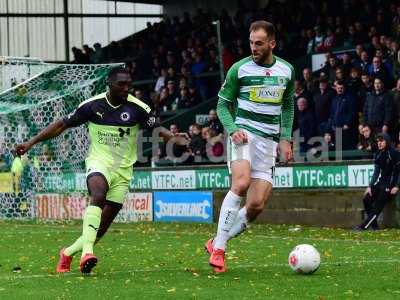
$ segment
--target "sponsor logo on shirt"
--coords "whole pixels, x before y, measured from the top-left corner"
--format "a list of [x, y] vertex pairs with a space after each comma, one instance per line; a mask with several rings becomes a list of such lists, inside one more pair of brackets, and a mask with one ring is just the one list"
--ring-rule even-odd
[[120, 116], [121, 120], [126, 122], [126, 121], [130, 120], [130, 114], [127, 112], [122, 112]]

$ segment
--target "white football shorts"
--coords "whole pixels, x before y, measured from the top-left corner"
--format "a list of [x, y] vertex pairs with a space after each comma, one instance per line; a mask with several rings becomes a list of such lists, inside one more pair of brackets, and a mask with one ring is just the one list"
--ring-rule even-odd
[[278, 143], [272, 140], [254, 134], [244, 129], [240, 129], [248, 135], [248, 142], [245, 144], [237, 145], [232, 142], [231, 138], [228, 139], [228, 165], [229, 173], [231, 173], [231, 162], [237, 160], [243, 159], [249, 161], [251, 168], [251, 178], [256, 178], [265, 180], [273, 184], [274, 169], [277, 153], [277, 149]]

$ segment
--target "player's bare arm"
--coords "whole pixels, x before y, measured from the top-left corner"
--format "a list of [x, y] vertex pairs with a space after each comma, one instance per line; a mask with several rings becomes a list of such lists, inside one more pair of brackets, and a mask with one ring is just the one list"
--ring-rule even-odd
[[17, 155], [22, 155], [26, 153], [32, 147], [36, 144], [40, 142], [48, 140], [58, 136], [68, 128], [68, 127], [62, 119], [61, 119], [52, 123], [48, 126], [45, 128], [35, 136], [26, 142], [15, 146], [15, 151]]

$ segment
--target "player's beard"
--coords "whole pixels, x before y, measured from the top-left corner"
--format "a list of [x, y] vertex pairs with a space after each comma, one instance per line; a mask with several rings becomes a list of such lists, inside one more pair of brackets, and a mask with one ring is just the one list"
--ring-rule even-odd
[[270, 55], [272, 51], [269, 49], [262, 52], [259, 52], [258, 57], [255, 57], [252, 53], [252, 58], [255, 63], [258, 64], [266, 64], [266, 61], [267, 59]]

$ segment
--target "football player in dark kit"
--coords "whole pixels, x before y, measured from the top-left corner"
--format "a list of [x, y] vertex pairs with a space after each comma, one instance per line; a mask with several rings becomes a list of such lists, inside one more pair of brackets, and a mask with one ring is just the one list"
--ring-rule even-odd
[[[80, 103], [76, 110], [66, 117], [52, 123], [28, 141], [16, 146], [15, 152], [21, 156], [37, 143], [53, 138], [61, 134], [66, 129], [88, 123], [88, 128], [90, 140], [90, 147], [85, 161], [86, 167], [86, 177], [87, 185], [90, 196], [90, 202], [83, 216], [83, 226], [82, 235], [71, 245], [60, 250], [60, 259], [57, 265], [57, 273], [70, 272], [72, 259], [75, 254], [81, 251], [80, 269], [82, 273], [90, 273], [92, 269], [97, 263], [97, 258], [94, 254], [93, 246], [105, 233], [122, 207], [132, 176], [133, 170], [132, 166], [137, 161], [137, 140], [139, 128], [155, 128], [155, 119], [149, 106], [128, 93], [132, 80], [130, 74], [126, 69], [120, 67], [111, 70], [108, 76], [108, 83], [109, 91], [98, 95]], [[158, 128], [159, 134], [164, 140], [175, 139], [177, 143], [186, 143], [180, 138], [175, 138], [173, 134], [164, 128]]]
[[375, 230], [379, 229], [378, 227], [377, 218], [384, 208], [385, 206], [399, 190], [400, 182], [400, 152], [396, 151], [391, 145], [390, 136], [384, 133], [380, 133], [376, 137], [378, 148], [374, 158], [374, 172], [370, 184], [367, 188], [363, 199], [365, 211], [367, 215], [366, 219], [354, 229], [358, 231], [370, 229]]

